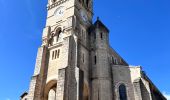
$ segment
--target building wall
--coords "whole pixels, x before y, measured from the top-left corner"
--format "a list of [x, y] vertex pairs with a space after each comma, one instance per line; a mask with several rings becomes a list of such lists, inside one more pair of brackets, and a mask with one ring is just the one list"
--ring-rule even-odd
[[134, 90], [133, 85], [131, 81], [131, 74], [129, 66], [114, 65], [112, 67], [113, 83], [114, 89], [114, 94], [115, 100], [119, 100], [119, 89], [118, 89], [121, 84], [124, 84], [126, 87], [128, 100], [135, 100], [134, 95]]
[[[56, 100], [119, 100], [119, 86], [123, 83], [126, 87], [128, 100], [150, 100], [159, 98], [160, 94], [154, 91], [150, 91], [150, 81], [143, 78], [142, 71], [141, 67], [132, 67], [127, 64], [120, 55], [115, 52], [110, 46], [109, 41], [109, 31], [107, 28], [99, 19], [93, 24], [92, 23], [93, 12], [92, 11], [92, 4], [93, 0], [90, 0], [90, 6], [88, 10], [83, 5], [81, 0], [62, 0], [60, 5], [65, 11], [64, 16], [60, 17], [55, 16], [55, 12], [59, 7], [52, 4], [51, 0], [49, 0], [47, 17], [46, 26], [44, 29], [42, 37], [42, 46], [39, 48], [36, 62], [35, 71], [30, 83], [30, 88], [28, 96], [29, 100], [48, 100], [48, 93], [51, 88], [56, 92]], [[50, 46], [50, 40], [59, 28], [61, 29], [62, 33], [61, 32], [62, 39]], [[89, 22], [85, 22], [81, 16], [81, 10], [83, 10], [86, 12]], [[58, 50], [61, 52], [58, 54]], [[24, 97], [20, 99], [26, 99]], [[153, 92], [152, 97], [150, 96]]]
[[142, 98], [145, 100], [152, 100], [151, 96], [150, 85], [149, 87], [149, 82], [142, 78], [141, 77], [141, 82], [140, 86], [141, 84], [141, 88]]

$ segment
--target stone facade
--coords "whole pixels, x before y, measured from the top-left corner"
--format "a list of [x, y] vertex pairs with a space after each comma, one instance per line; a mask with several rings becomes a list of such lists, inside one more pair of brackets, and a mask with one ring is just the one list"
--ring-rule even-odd
[[46, 25], [43, 32], [42, 37], [42, 45], [39, 47], [36, 61], [35, 70], [30, 83], [30, 87], [28, 93], [29, 94], [25, 93], [21, 96], [21, 100], [167, 100], [159, 91], [144, 73], [140, 66], [132, 67], [127, 64], [110, 46], [109, 41], [109, 31], [105, 25], [98, 19], [94, 24], [92, 23], [93, 11], [93, 0], [48, 0], [47, 10], [48, 10]]

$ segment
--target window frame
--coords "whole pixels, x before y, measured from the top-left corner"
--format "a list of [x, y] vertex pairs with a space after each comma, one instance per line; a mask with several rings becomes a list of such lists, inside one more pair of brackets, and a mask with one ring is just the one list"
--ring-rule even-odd
[[[118, 90], [118, 96], [119, 100], [128, 100], [128, 95], [127, 86], [125, 84], [121, 83], [120, 85], [119, 83]], [[121, 99], [120, 88], [122, 86], [124, 86], [125, 91], [122, 92], [125, 93], [126, 98], [125, 99]]]

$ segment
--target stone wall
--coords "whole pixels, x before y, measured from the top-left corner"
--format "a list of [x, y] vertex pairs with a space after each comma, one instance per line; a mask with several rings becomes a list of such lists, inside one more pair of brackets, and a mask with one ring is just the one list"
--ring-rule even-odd
[[122, 84], [124, 84], [126, 87], [128, 100], [138, 100], [136, 99], [135, 99], [134, 94], [134, 90], [133, 85], [131, 81], [131, 74], [129, 66], [114, 65], [113, 64], [112, 69], [113, 81], [115, 100], [119, 100], [119, 86]]

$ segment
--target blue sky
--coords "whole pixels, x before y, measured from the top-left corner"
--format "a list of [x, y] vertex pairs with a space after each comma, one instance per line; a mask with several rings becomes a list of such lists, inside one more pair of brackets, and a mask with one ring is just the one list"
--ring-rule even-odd
[[[147, 74], [150, 78], [161, 91], [168, 96], [170, 93], [170, 69], [169, 71], [170, 63], [170, 25], [170, 0], [108, 0], [104, 2], [101, 0], [95, 0], [94, 5], [94, 21], [98, 15], [100, 18], [110, 30], [110, 42], [112, 47], [131, 65], [141, 65]], [[0, 65], [0, 81], [0, 100], [18, 100], [21, 93], [28, 90], [30, 79], [34, 69], [35, 61], [36, 57], [37, 49], [41, 44], [41, 38], [42, 30], [45, 26], [46, 12], [46, 8], [47, 0], [0, 0]]]

